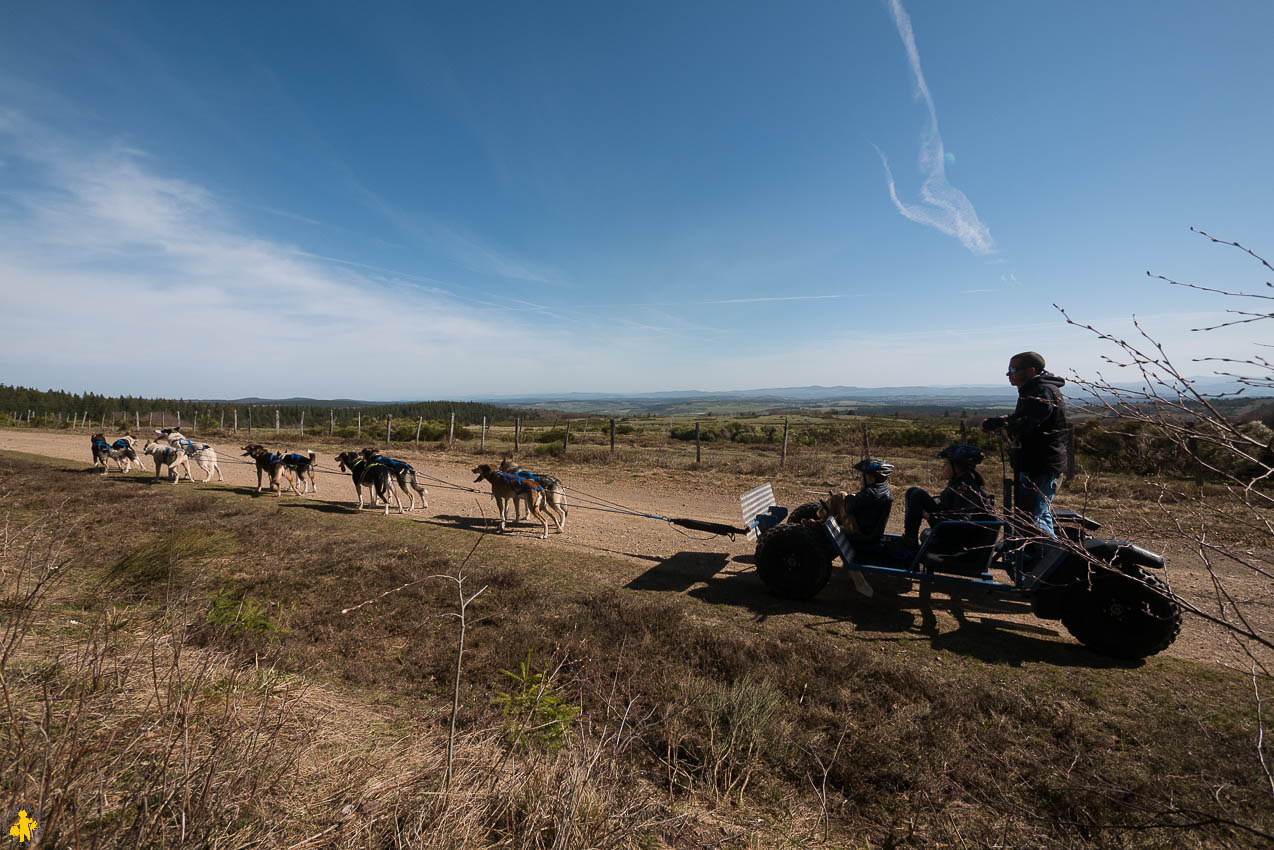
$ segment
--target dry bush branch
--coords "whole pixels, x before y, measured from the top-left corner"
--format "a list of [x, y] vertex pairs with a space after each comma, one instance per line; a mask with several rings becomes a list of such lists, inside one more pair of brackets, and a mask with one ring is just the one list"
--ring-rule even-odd
[[[1274, 364], [1257, 353], [1249, 357], [1202, 357], [1191, 362], [1219, 362], [1242, 367], [1238, 372], [1213, 372], [1244, 384], [1235, 392], [1209, 393], [1175, 364], [1163, 346], [1137, 321], [1138, 341], [1124, 339], [1072, 318], [1063, 307], [1055, 305], [1069, 324], [1084, 329], [1117, 349], [1119, 355], [1105, 359], [1116, 366], [1135, 369], [1141, 384], [1116, 383], [1099, 374], [1090, 380], [1076, 375], [1073, 381], [1089, 395], [1083, 410], [1095, 416], [1112, 433], [1120, 423], [1133, 423], [1138, 429], [1174, 447], [1178, 457], [1186, 460], [1182, 473], [1193, 467], [1199, 477], [1194, 494], [1172, 491], [1161, 484], [1158, 524], [1146, 519], [1151, 530], [1186, 542], [1194, 551], [1212, 586], [1211, 612], [1198, 600], [1181, 599], [1186, 610], [1224, 628], [1251, 670], [1256, 703], [1255, 760], [1268, 780], [1266, 716], [1262, 711], [1262, 685], [1270, 683], [1274, 637], [1268, 621], [1255, 615], [1274, 606], [1274, 562], [1274, 526], [1268, 513], [1274, 506], [1274, 443], [1267, 428], [1239, 421], [1230, 402], [1248, 387], [1274, 387]], [[1274, 296], [1180, 281], [1148, 272], [1149, 276], [1177, 286], [1245, 302], [1274, 300]], [[1229, 309], [1230, 314], [1243, 317], [1195, 330], [1201, 333], [1274, 320], [1274, 311]], [[1214, 243], [1238, 248], [1274, 272], [1269, 262], [1243, 245], [1190, 228]], [[1231, 824], [1269, 838], [1252, 825]], [[1221, 482], [1221, 487], [1202, 483], [1205, 475]], [[1192, 813], [1173, 811], [1173, 816], [1189, 819]], [[1271, 798], [1274, 802], [1274, 780], [1270, 781]]]

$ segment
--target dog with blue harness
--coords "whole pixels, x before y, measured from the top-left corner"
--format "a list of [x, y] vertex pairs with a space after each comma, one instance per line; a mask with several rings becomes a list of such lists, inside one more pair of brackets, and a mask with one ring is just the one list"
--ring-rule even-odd
[[163, 443], [157, 443], [148, 441], [144, 448], [144, 452], [152, 457], [155, 469], [155, 481], [159, 479], [161, 467], [167, 466], [169, 477], [173, 484], [177, 484], [181, 479], [181, 472], [183, 468], [187, 479], [193, 481], [187, 457], [182, 450]]
[[559, 533], [564, 530], [565, 514], [564, 507], [546, 499], [547, 486], [531, 474], [523, 471], [511, 472], [500, 471], [488, 464], [480, 464], [471, 471], [478, 476], [473, 483], [485, 481], [489, 483], [500, 515], [500, 532], [506, 531], [507, 507], [510, 501], [516, 506], [519, 501], [525, 504], [529, 514], [541, 522], [543, 529], [541, 539], [547, 539], [548, 524], [539, 507], [547, 505]]
[[389, 466], [378, 460], [369, 460], [358, 452], [349, 451], [338, 454], [335, 458], [342, 472], [348, 471], [351, 475], [356, 490], [358, 511], [363, 509], [363, 488], [367, 487], [371, 492], [371, 506], [375, 508], [378, 494], [385, 505], [385, 515], [389, 516], [389, 495], [392, 493], [401, 513], [405, 513], [397, 494], [391, 483], [392, 474]]
[[178, 430], [173, 428], [156, 429], [156, 433], [170, 445], [183, 451], [187, 457], [195, 461], [206, 473], [202, 483], [207, 483], [215, 472], [219, 481], [225, 481], [218, 464], [216, 451], [212, 446], [190, 440]]
[[419, 494], [422, 500], [421, 509], [428, 508], [427, 490], [418, 483], [414, 467], [403, 461], [381, 455], [371, 448], [364, 448], [361, 453], [364, 459], [370, 463], [378, 462], [383, 464], [389, 469], [391, 477], [395, 480], [399, 489], [405, 494], [409, 496], [410, 501], [407, 511], [412, 511], [415, 507], [415, 495]]
[[[541, 499], [537, 506], [543, 509], [546, 503], [551, 503], [556, 510], [561, 514], [563, 529], [566, 520], [567, 508], [566, 490], [562, 481], [557, 477], [542, 473], [533, 473], [523, 469], [509, 455], [503, 456], [499, 468], [502, 473], [511, 474], [520, 477], [529, 477], [542, 485]], [[520, 503], [515, 500], [514, 505], [515, 514], [514, 523], [521, 522]]]
[[250, 444], [243, 446], [243, 456], [250, 457], [255, 461], [258, 481], [257, 492], [261, 492], [263, 475], [268, 475], [270, 483], [269, 489], [275, 490], [281, 498], [283, 476], [287, 473], [292, 491], [297, 492], [295, 482], [291, 472], [284, 463], [282, 454], [276, 453], [259, 444]]
[[[316, 452], [308, 449], [305, 454], [295, 453], [287, 453], [282, 456], [282, 461], [286, 469], [290, 472], [293, 479], [302, 481], [306, 487], [300, 492], [302, 496], [311, 492], [317, 493], [317, 486], [314, 476], [313, 467], [317, 460]], [[295, 482], [293, 488], [295, 492]]]
[[115, 462], [119, 470], [127, 474], [135, 463], [141, 469], [141, 463], [135, 448], [136, 440], [129, 435], [117, 439], [114, 443], [108, 444], [103, 434], [99, 433], [93, 435], [91, 439], [91, 448], [94, 466], [102, 465], [104, 476], [108, 471], [111, 460]]

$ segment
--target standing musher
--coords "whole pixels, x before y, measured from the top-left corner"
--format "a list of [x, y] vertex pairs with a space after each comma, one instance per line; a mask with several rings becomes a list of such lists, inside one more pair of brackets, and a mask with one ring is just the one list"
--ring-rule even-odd
[[1066, 380], [1046, 371], [1044, 358], [1036, 352], [1023, 352], [1012, 357], [1006, 373], [1010, 383], [1018, 389], [1019, 397], [1013, 414], [985, 419], [982, 424], [983, 431], [1006, 430], [1015, 443], [1011, 456], [1015, 477], [1015, 503], [1018, 509], [1029, 515], [1036, 527], [1051, 536], [1056, 536], [1051, 506], [1060, 479], [1065, 469], [1069, 427], [1065, 412], [1065, 402], [1060, 390]]

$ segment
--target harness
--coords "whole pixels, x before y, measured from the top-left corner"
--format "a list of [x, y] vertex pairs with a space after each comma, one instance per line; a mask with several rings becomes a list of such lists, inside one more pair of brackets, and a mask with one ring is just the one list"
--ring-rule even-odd
[[360, 485], [368, 483], [368, 478], [371, 471], [377, 467], [385, 467], [385, 464], [378, 461], [374, 462], [370, 462], [361, 458], [354, 461], [350, 466], [351, 471]]
[[112, 449], [119, 450], [129, 449], [129, 444], [126, 439], [122, 438], [114, 442], [111, 446]]
[[196, 443], [188, 439], [180, 439], [176, 443], [191, 454], [195, 453], [211, 447], [206, 444], [202, 444]]
[[286, 463], [285, 462], [282, 456], [275, 453], [270, 453], [265, 457], [265, 461], [270, 464], [275, 466]]
[[385, 465], [396, 476], [404, 472], [414, 472], [414, 467], [405, 462], [388, 457], [378, 455], [375, 462]]
[[311, 459], [307, 456], [294, 453], [290, 453], [281, 457], [280, 462], [289, 468], [296, 469], [307, 467], [311, 464]]
[[537, 491], [545, 486], [541, 476], [522, 470], [517, 470], [510, 472], [493, 472], [492, 474], [499, 477], [518, 493]]
[[111, 447], [102, 439], [94, 439], [91, 441], [94, 452], [107, 452]]

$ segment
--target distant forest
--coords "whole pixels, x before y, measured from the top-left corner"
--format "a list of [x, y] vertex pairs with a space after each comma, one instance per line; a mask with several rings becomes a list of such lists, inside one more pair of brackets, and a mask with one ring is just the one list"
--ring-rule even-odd
[[26, 418], [28, 410], [36, 417], [87, 415], [90, 420], [101, 420], [103, 416], [132, 418], [134, 413], [144, 417], [151, 413], [162, 413], [172, 417], [181, 416], [184, 421], [193, 421], [197, 411], [201, 422], [219, 418], [224, 410], [228, 425], [236, 409], [242, 423], [251, 409], [259, 424], [273, 421], [275, 409], [284, 423], [296, 423], [305, 412], [307, 421], [316, 425], [328, 421], [330, 409], [340, 422], [359, 412], [364, 418], [379, 419], [386, 417], [446, 421], [454, 411], [457, 424], [480, 425], [484, 416], [489, 424], [512, 424], [516, 416], [525, 419], [541, 417], [539, 412], [513, 409], [475, 402], [433, 401], [380, 404], [362, 404], [346, 400], [329, 401], [288, 399], [285, 403], [256, 398], [249, 403], [244, 401], [196, 400], [117, 396], [36, 389], [0, 384], [0, 413], [6, 413], [15, 418]]

